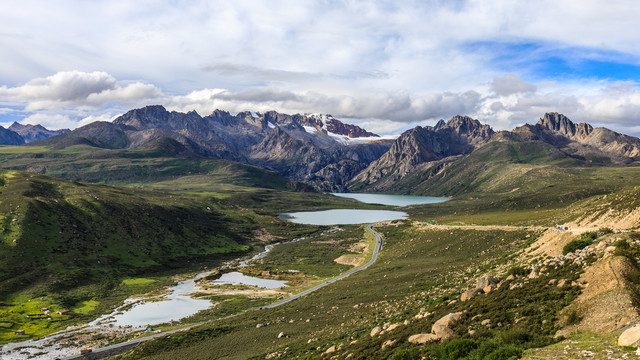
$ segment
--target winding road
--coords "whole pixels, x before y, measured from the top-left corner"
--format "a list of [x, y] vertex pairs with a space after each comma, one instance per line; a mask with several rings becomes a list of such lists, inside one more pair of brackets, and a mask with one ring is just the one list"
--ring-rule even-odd
[[316, 286], [306, 290], [300, 293], [288, 298], [274, 303], [266, 306], [263, 308], [274, 308], [288, 303], [322, 288], [331, 284], [337, 281], [367, 268], [373, 264], [377, 260], [383, 241], [382, 237], [372, 228], [374, 224], [370, 224], [365, 228], [375, 236], [376, 242], [371, 259], [365, 264], [359, 267], [353, 269], [336, 277]]
[[[371, 258], [367, 263], [313, 287], [290, 297], [260, 308], [259, 310], [275, 308], [284, 305], [320, 289], [346, 277], [361, 271], [372, 265], [377, 259], [383, 244], [383, 240], [380, 234], [373, 229], [374, 224], [370, 224], [365, 228], [375, 236], [376, 241]], [[77, 359], [87, 359], [85, 360], [103, 359], [123, 353], [143, 342], [159, 337], [180, 331], [185, 331], [201, 324], [197, 324], [166, 332], [155, 334], [151, 336], [137, 339], [96, 349], [92, 353], [65, 357], [64, 360]]]

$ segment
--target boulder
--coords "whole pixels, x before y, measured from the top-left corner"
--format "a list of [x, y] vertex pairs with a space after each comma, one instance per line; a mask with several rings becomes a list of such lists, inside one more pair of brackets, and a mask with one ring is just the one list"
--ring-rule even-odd
[[438, 320], [433, 324], [432, 328], [432, 332], [435, 332], [434, 329], [436, 325], [444, 325], [448, 327], [452, 327], [456, 325], [462, 318], [461, 313], [449, 313]]
[[396, 324], [392, 324], [388, 326], [385, 330], [387, 332], [391, 331], [398, 327], [401, 324], [397, 323], [394, 323]]
[[280, 332], [277, 337], [278, 338], [284, 338], [286, 335], [282, 332]]
[[383, 349], [393, 346], [398, 341], [396, 340], [388, 340], [384, 342], [381, 347]]
[[382, 328], [380, 327], [375, 327], [371, 330], [370, 335], [372, 337], [373, 337], [381, 333], [382, 332]]
[[505, 280], [506, 281], [511, 281], [515, 279], [515, 276], [512, 274], [508, 276], [507, 277]]
[[482, 319], [481, 325], [486, 326], [490, 325], [492, 323], [491, 319], [484, 319], [483, 321]]
[[471, 289], [473, 290], [468, 290], [462, 293], [461, 297], [460, 298], [461, 301], [466, 301], [470, 299], [474, 296], [480, 293], [480, 290], [478, 289]]
[[478, 289], [482, 289], [490, 285], [497, 285], [499, 281], [496, 279], [492, 277], [486, 276], [487, 277], [483, 277], [476, 280], [476, 288]]
[[324, 352], [327, 354], [335, 352], [337, 350], [335, 345], [334, 345], [330, 347]]
[[486, 294], [490, 293], [492, 291], [496, 288], [496, 285], [490, 285], [486, 287], [481, 290]]
[[638, 324], [626, 330], [619, 336], [618, 341], [618, 346], [631, 346], [635, 347], [640, 346], [640, 324]]
[[429, 342], [433, 342], [438, 340], [438, 337], [434, 334], [417, 334], [410, 336], [408, 339], [409, 342], [415, 344], [424, 344]]
[[438, 339], [443, 340], [447, 340], [452, 338], [456, 335], [455, 334], [449, 327], [441, 324], [437, 324], [439, 325], [434, 325], [433, 330], [434, 333]]

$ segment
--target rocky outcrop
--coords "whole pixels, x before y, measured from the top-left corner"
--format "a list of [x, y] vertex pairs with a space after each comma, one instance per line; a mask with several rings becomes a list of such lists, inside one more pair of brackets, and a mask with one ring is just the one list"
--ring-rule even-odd
[[462, 319], [461, 313], [450, 313], [437, 320], [431, 327], [432, 334], [415, 334], [409, 337], [408, 342], [416, 344], [424, 344], [430, 342], [441, 340], [448, 340], [455, 337], [455, 332], [450, 328], [457, 325]]

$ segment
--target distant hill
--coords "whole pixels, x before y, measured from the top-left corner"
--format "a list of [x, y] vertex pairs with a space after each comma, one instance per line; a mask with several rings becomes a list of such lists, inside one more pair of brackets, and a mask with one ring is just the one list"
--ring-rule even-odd
[[[49, 130], [44, 127], [40, 125], [29, 125], [31, 124], [24, 125], [17, 122], [14, 122], [8, 129], [18, 134], [24, 139], [24, 143], [30, 143], [36, 141], [45, 139], [53, 136], [60, 135], [66, 133], [70, 131], [69, 129], [53, 130]], [[1, 144], [8, 145], [14, 145], [16, 144], [3, 143]]]

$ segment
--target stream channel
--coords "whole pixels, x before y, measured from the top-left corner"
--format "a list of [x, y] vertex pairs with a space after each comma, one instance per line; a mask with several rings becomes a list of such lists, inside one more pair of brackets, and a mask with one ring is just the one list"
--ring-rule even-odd
[[[200, 273], [190, 279], [179, 282], [168, 289], [169, 293], [163, 296], [161, 301], [148, 301], [138, 298], [127, 299], [123, 305], [115, 309], [112, 313], [104, 315], [90, 323], [83, 330], [105, 327], [125, 327], [133, 329], [145, 328], [149, 326], [177, 321], [207, 309], [214, 305], [210, 300], [192, 298], [188, 295], [198, 290], [197, 280], [208, 276], [212, 271]], [[349, 209], [329, 210], [287, 213], [279, 214], [281, 219], [293, 222], [314, 225], [362, 224], [383, 221], [404, 219], [409, 216], [401, 211]], [[49, 359], [59, 355], [69, 355], [69, 349], [58, 348], [55, 339], [75, 331], [49, 336], [42, 339], [6, 344], [0, 350], [2, 358], [11, 351], [12, 359]], [[354, 199], [366, 203], [387, 205], [401, 207], [412, 205], [446, 202], [448, 198], [382, 194], [344, 193], [334, 193], [333, 195]], [[220, 284], [249, 285], [269, 289], [273, 289], [287, 286], [286, 281], [265, 279], [245, 275], [237, 271], [225, 273], [214, 282]], [[264, 251], [247, 260], [239, 260], [238, 268], [246, 266], [253, 261], [265, 257], [278, 243], [266, 245]], [[41, 351], [44, 347], [48, 350], [44, 357], [32, 356]], [[21, 348], [21, 354], [17, 354], [11, 350]], [[34, 353], [28, 350], [33, 347]]]

